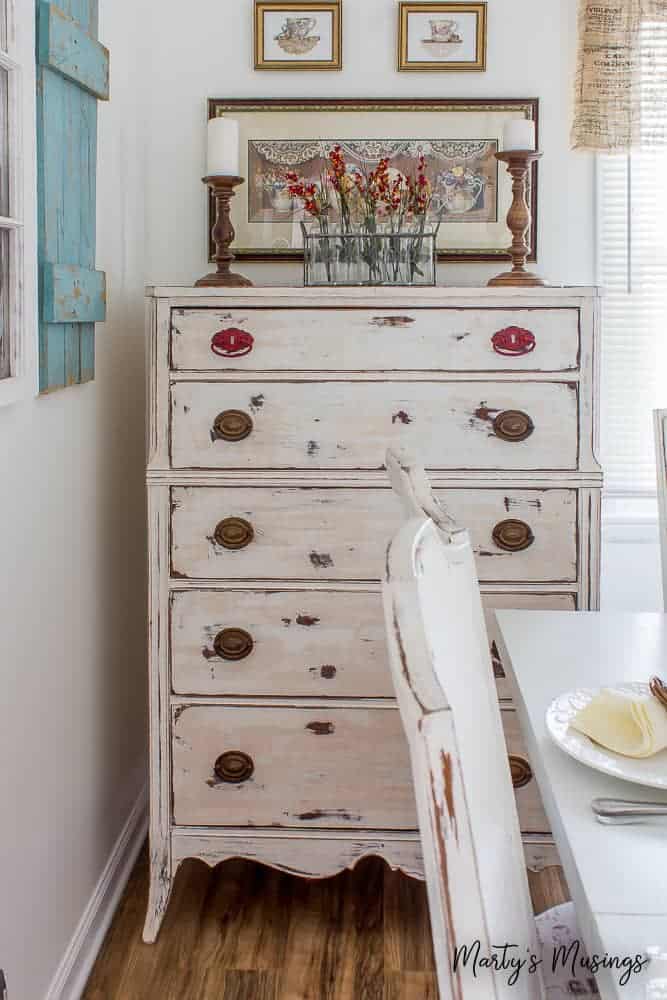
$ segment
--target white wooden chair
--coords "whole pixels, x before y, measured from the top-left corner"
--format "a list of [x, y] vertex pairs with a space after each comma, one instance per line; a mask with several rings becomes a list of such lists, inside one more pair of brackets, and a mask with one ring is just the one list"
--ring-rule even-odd
[[655, 447], [656, 453], [657, 487], [662, 570], [663, 592], [663, 606], [667, 612], [667, 410], [654, 410]]
[[[567, 971], [551, 974], [551, 946], [575, 940], [577, 933], [572, 904], [557, 907], [538, 918], [533, 917], [517, 814], [472, 549], [467, 531], [457, 526], [439, 507], [423, 471], [404, 456], [389, 451], [386, 466], [408, 519], [388, 548], [384, 597], [387, 634], [396, 694], [410, 749], [441, 1000], [537, 1000], [596, 995], [589, 982], [573, 982]], [[513, 945], [506, 957], [527, 962], [513, 980], [512, 969], [473, 968], [475, 950], [481, 958], [502, 957], [498, 945]], [[531, 969], [531, 956], [542, 958], [541, 942], [547, 946], [544, 964]], [[464, 967], [461, 947], [470, 949], [470, 960]]]

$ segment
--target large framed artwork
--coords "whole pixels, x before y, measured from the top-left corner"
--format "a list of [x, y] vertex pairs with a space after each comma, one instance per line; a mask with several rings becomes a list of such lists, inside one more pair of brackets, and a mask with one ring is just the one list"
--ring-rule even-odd
[[[510, 239], [505, 219], [512, 202], [512, 180], [496, 158], [505, 123], [512, 118], [532, 119], [538, 128], [538, 99], [476, 100], [237, 100], [209, 99], [209, 118], [223, 114], [239, 121], [241, 141], [241, 174], [246, 180], [232, 201], [232, 222], [236, 231], [235, 254], [240, 259], [268, 261], [303, 260], [303, 204], [290, 196], [288, 175], [298, 175], [306, 183], [319, 184], [329, 165], [329, 152], [339, 145], [351, 174], [369, 175], [385, 157], [391, 169], [413, 177], [421, 156], [425, 157], [427, 177], [432, 189], [431, 208], [434, 223], [439, 222], [438, 255], [440, 260], [487, 261], [506, 257]], [[531, 210], [530, 261], [536, 260], [537, 228], [537, 163], [530, 178], [528, 199]], [[214, 221], [213, 201], [209, 205], [209, 233]], [[209, 237], [210, 259], [215, 251]]]

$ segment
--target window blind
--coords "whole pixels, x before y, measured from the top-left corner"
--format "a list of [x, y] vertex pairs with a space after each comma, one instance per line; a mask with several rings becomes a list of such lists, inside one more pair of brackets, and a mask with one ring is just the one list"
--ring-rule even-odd
[[598, 160], [598, 281], [604, 291], [602, 310], [602, 390], [601, 459], [604, 465], [606, 490], [610, 493], [632, 495], [655, 493], [656, 488], [652, 417], [653, 407], [667, 407], [667, 149], [660, 148], [626, 155], [601, 154]]

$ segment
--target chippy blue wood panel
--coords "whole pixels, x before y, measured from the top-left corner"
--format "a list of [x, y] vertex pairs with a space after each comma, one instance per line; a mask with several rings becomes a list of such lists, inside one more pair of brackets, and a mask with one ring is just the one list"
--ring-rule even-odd
[[44, 264], [42, 287], [42, 317], [46, 323], [94, 323], [105, 320], [106, 298], [106, 277], [104, 272], [86, 269], [73, 265], [60, 265]]
[[[90, 90], [90, 72], [84, 84], [68, 71], [67, 76], [48, 62], [37, 66], [37, 129], [40, 296], [40, 391], [48, 391], [92, 379], [94, 375], [94, 322], [104, 320], [104, 276], [95, 270], [97, 123], [97, 98]], [[61, 36], [62, 52], [75, 50], [84, 35], [94, 42], [97, 31], [98, 0], [61, 0], [61, 11], [54, 15], [53, 5], [37, 0], [38, 26], [38, 60], [43, 54], [51, 61], [54, 22], [57, 17], [59, 33], [70, 32], [70, 44]]]
[[100, 99], [107, 100], [109, 96], [109, 55], [107, 49], [55, 4], [42, 0], [40, 12], [39, 56], [40, 65], [48, 67], [74, 82]]

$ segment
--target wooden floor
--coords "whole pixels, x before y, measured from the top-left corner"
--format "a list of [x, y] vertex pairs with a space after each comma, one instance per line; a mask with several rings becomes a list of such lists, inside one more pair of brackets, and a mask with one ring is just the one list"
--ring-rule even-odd
[[[424, 885], [389, 871], [382, 862], [371, 858], [333, 879], [309, 882], [241, 861], [230, 861], [213, 870], [198, 862], [186, 862], [178, 873], [169, 908], [157, 944], [150, 946], [140, 942], [147, 890], [147, 852], [142, 852], [91, 976], [83, 1000], [438, 1000]], [[530, 876], [535, 911], [541, 911], [568, 898], [560, 868]]]

